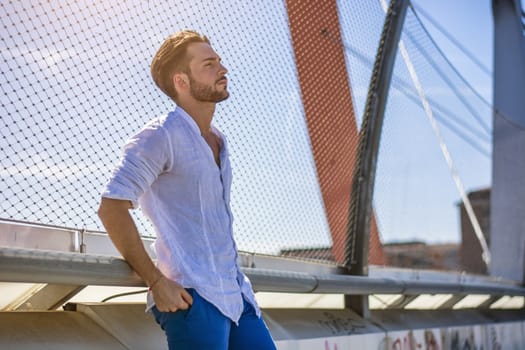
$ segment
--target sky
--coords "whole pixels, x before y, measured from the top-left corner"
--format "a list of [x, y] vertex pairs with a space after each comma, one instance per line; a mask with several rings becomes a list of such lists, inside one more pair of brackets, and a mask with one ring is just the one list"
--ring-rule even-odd
[[[398, 139], [388, 136], [396, 132], [396, 128], [386, 120], [383, 138], [385, 159], [383, 169], [391, 175], [388, 181], [377, 178], [375, 208], [384, 212], [380, 224], [383, 240], [390, 241], [420, 240], [439, 243], [460, 241], [458, 205], [461, 197], [453, 181], [452, 174], [439, 147], [439, 140], [431, 129], [429, 120], [413, 119], [407, 123], [411, 129], [409, 138], [412, 145], [408, 146], [406, 131]], [[482, 138], [474, 137], [478, 141], [489, 156], [481, 156], [462, 139], [452, 133], [438, 120], [437, 124], [443, 141], [449, 151], [459, 178], [466, 192], [489, 187], [491, 179], [490, 142], [491, 117], [489, 108], [479, 109], [479, 115], [487, 129], [480, 128], [478, 122], [469, 117], [465, 107], [460, 104], [452, 91], [436, 77], [424, 79], [432, 75], [423, 65], [419, 65], [415, 56], [414, 63], [427, 97], [447, 107], [469, 126], [461, 130], [477, 129]], [[415, 9], [420, 8], [464, 46], [466, 50], [476, 57], [485, 68], [492, 71], [493, 28], [490, 1], [435, 1], [415, 0]], [[475, 89], [488, 101], [492, 101], [492, 78], [456, 47], [420, 12], [419, 17], [437, 44], [454, 66]], [[397, 115], [419, 115], [426, 119], [420, 108], [393, 107]], [[390, 149], [396, 149], [402, 156], [390, 158], [386, 155]], [[481, 102], [475, 98], [471, 103], [476, 106]], [[397, 68], [397, 74], [403, 75], [403, 68]], [[388, 203], [382, 210], [382, 197]], [[437, 109], [432, 108], [437, 120]], [[378, 164], [379, 175], [383, 164]], [[461, 93], [463, 89], [458, 83], [458, 88]]]
[[[492, 71], [493, 59], [493, 31], [494, 27], [490, 0], [462, 0], [458, 1], [448, 0], [439, 1], [425, 0], [413, 0], [416, 8], [420, 7], [445, 29], [486, 67]], [[487, 79], [486, 75], [480, 73], [475, 64], [461, 53], [458, 49], [427, 21], [429, 30], [450, 59], [458, 69], [480, 91], [487, 97], [491, 99], [491, 80]], [[422, 20], [426, 21], [423, 16]]]
[[[476, 91], [488, 102], [492, 104], [493, 39], [494, 29], [491, 1], [443, 1], [413, 0], [416, 10], [421, 9], [419, 16], [437, 44], [453, 65]], [[439, 162], [432, 161], [432, 172], [427, 175], [430, 180], [411, 197], [410, 185], [405, 185], [406, 190], [399, 191], [399, 206], [390, 205], [383, 218], [384, 238], [395, 241], [413, 239], [431, 242], [456, 242], [460, 240], [459, 215], [456, 206], [446, 205], [451, 202], [460, 203], [459, 193], [451, 182], [452, 176], [448, 176], [448, 184], [444, 175], [445, 171], [439, 169]], [[420, 68], [424, 89], [429, 97], [445, 105], [457, 114], [458, 119], [463, 120], [467, 126], [461, 128], [488, 156], [480, 156], [480, 152], [472, 152], [473, 147], [463, 139], [454, 135], [438, 120], [438, 126], [442, 134], [443, 140], [453, 160], [459, 178], [467, 193], [479, 189], [490, 187], [491, 183], [492, 132], [492, 111], [484, 105], [485, 102], [477, 98], [467, 98], [478, 113], [480, 121], [474, 119], [454, 96], [467, 90], [461, 82], [457, 81], [458, 91], [442, 90], [443, 84], [435, 84], [439, 79], [431, 79], [424, 81], [430, 74], [416, 65], [416, 70]], [[459, 49], [432, 23], [434, 20], [441, 26], [475, 58], [475, 62]], [[417, 209], [412, 208], [409, 215], [403, 212], [404, 201], [417, 202], [420, 197], [427, 197]], [[415, 176], [407, 164], [408, 169], [404, 174], [408, 184], [418, 182], [425, 174]], [[419, 219], [412, 225], [405, 224], [412, 220], [406, 219], [401, 223], [395, 219], [403, 216], [410, 217], [412, 213], [420, 214]], [[416, 130], [424, 139], [434, 138], [437, 147], [437, 138], [425, 133], [424, 126]], [[422, 156], [415, 163], [428, 165]], [[433, 152], [425, 153], [425, 157], [434, 160]], [[420, 230], [421, 222], [429, 222], [424, 230]], [[416, 138], [412, 140], [419, 145], [425, 144]], [[424, 207], [432, 208], [433, 213], [425, 212]], [[457, 197], [456, 201], [450, 201], [455, 192]], [[381, 180], [376, 184], [381, 191]], [[381, 203], [376, 202], [376, 207], [381, 208]], [[426, 12], [433, 20], [427, 19]], [[445, 164], [443, 156], [441, 164]], [[434, 114], [438, 112], [433, 108]]]
[[[419, 240], [433, 243], [460, 242], [459, 205], [461, 196], [453, 179], [452, 171], [456, 174], [466, 192], [488, 187], [491, 180], [491, 112], [456, 75], [425, 34], [411, 11], [407, 13], [402, 40], [408, 51], [408, 62], [398, 52], [383, 126], [374, 194], [374, 206], [382, 240], [386, 242]], [[456, 47], [420, 12], [419, 18], [446, 57], [483, 98], [490, 102], [492, 98], [492, 78], [485, 70], [492, 71], [492, 15], [489, 1], [414, 1], [416, 9], [420, 8], [464, 46], [466, 50], [478, 59], [484, 68], [481, 69]], [[368, 10], [355, 17], [364, 17], [362, 25], [354, 26], [353, 7], [346, 2], [340, 2], [343, 38], [351, 49], [372, 51], [380, 30], [380, 25], [373, 25], [367, 17]], [[364, 64], [356, 55], [347, 53], [347, 63], [357, 113], [362, 115], [369, 79], [369, 63]], [[431, 127], [431, 123], [414, 88], [414, 84], [407, 69], [407, 63], [413, 65], [424, 94], [428, 97], [437, 126], [439, 138]], [[453, 162], [453, 170], [446, 164], [442, 146], [449, 153]], [[446, 125], [459, 125], [460, 137]], [[438, 75], [430, 60], [444, 74]], [[413, 100], [407, 99], [406, 94], [412, 92]], [[426, 51], [428, 58], [420, 52], [421, 47]]]
[[[248, 2], [183, 1], [177, 3], [136, 0], [120, 3], [63, 2], [31, 7], [22, 2], [2, 5], [0, 13], [6, 33], [1, 42], [2, 55], [6, 64], [2, 66], [2, 120], [7, 128], [2, 128], [3, 158], [0, 188], [5, 193], [17, 192], [1, 203], [2, 217], [12, 217], [76, 227], [101, 228], [95, 213], [100, 189], [118, 158], [120, 148], [125, 139], [153, 115], [164, 112], [171, 106], [158, 92], [149, 79], [148, 65], [154, 48], [173, 27], [190, 27], [208, 33], [229, 69], [231, 98], [217, 109], [217, 123], [229, 137], [235, 178], [232, 199], [239, 249], [275, 252], [276, 247], [329, 245], [330, 237], [316, 180], [315, 165], [311, 158], [288, 30], [284, 2]], [[416, 103], [407, 103], [395, 88], [390, 99], [380, 162], [375, 203], [383, 241], [417, 240], [447, 242], [459, 240], [458, 204], [459, 197], [430, 124]], [[492, 71], [492, 45], [493, 29], [490, 0], [413, 0], [416, 6], [421, 8], [450, 33], [488, 69]], [[366, 53], [365, 60], [373, 60], [378, 34], [381, 28], [380, 6], [371, 1], [359, 3], [340, 1], [343, 37]], [[441, 126], [443, 134], [467, 191], [490, 186], [490, 160]], [[422, 21], [451, 62], [488, 101], [492, 101], [492, 80], [421, 16]], [[422, 63], [422, 59], [414, 55], [415, 67], [422, 67], [421, 76], [429, 97], [456, 111], [465, 109], [452, 100], [454, 94], [433, 82], [438, 81]], [[361, 114], [369, 78], [366, 64], [349, 55], [350, 77], [355, 100]], [[411, 82], [403, 63], [398, 57], [396, 67], [398, 83]], [[475, 132], [479, 127], [466, 112], [461, 117]], [[28, 197], [37, 207], [20, 208]], [[490, 154], [490, 140], [485, 137], [484, 146]], [[483, 121], [490, 126], [490, 115], [483, 115]], [[15, 130], [16, 143], [7, 130]], [[20, 179], [32, 179], [20, 187]], [[353, 13], [355, 5], [361, 13]]]

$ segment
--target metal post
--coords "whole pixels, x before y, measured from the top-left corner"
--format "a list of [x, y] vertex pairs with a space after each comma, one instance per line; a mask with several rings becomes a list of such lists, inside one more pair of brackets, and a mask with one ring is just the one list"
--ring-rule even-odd
[[494, 83], [493, 156], [490, 231], [490, 248], [492, 259], [490, 266], [490, 274], [525, 283], [525, 138], [525, 39], [521, 19], [521, 7], [520, 0], [492, 0], [492, 6], [494, 21]]
[[[345, 257], [345, 264], [350, 275], [368, 275], [368, 263], [370, 230], [372, 210], [372, 200], [378, 151], [385, 109], [398, 45], [409, 0], [392, 0], [389, 5], [375, 61], [367, 98], [362, 126], [360, 130], [356, 161], [352, 183], [351, 199], [347, 231], [347, 237]], [[346, 305], [365, 317], [369, 314], [367, 296], [350, 297], [346, 296], [345, 301]]]

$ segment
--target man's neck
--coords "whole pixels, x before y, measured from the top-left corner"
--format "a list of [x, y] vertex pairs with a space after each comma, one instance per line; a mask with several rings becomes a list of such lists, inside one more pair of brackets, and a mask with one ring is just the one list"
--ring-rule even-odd
[[202, 135], [207, 135], [210, 131], [211, 123], [215, 109], [215, 103], [208, 103], [196, 101], [186, 101], [184, 102], [180, 102], [178, 105], [188, 113], [194, 120], [197, 124], [200, 130]]

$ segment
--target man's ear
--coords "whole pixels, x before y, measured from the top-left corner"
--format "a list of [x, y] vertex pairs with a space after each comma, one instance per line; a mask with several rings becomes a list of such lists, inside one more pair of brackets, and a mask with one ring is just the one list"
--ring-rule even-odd
[[182, 89], [183, 89], [186, 87], [188, 87], [189, 81], [187, 74], [180, 72], [182, 73], [175, 73], [173, 76], [173, 83], [174, 85], [177, 90]]

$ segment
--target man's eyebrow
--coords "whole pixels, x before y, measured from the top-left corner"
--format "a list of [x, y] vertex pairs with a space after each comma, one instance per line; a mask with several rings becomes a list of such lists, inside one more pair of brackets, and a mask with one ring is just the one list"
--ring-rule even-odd
[[214, 56], [216, 57], [211, 57], [205, 58], [200, 62], [212, 61], [216, 61], [220, 62], [223, 60], [218, 56]]

